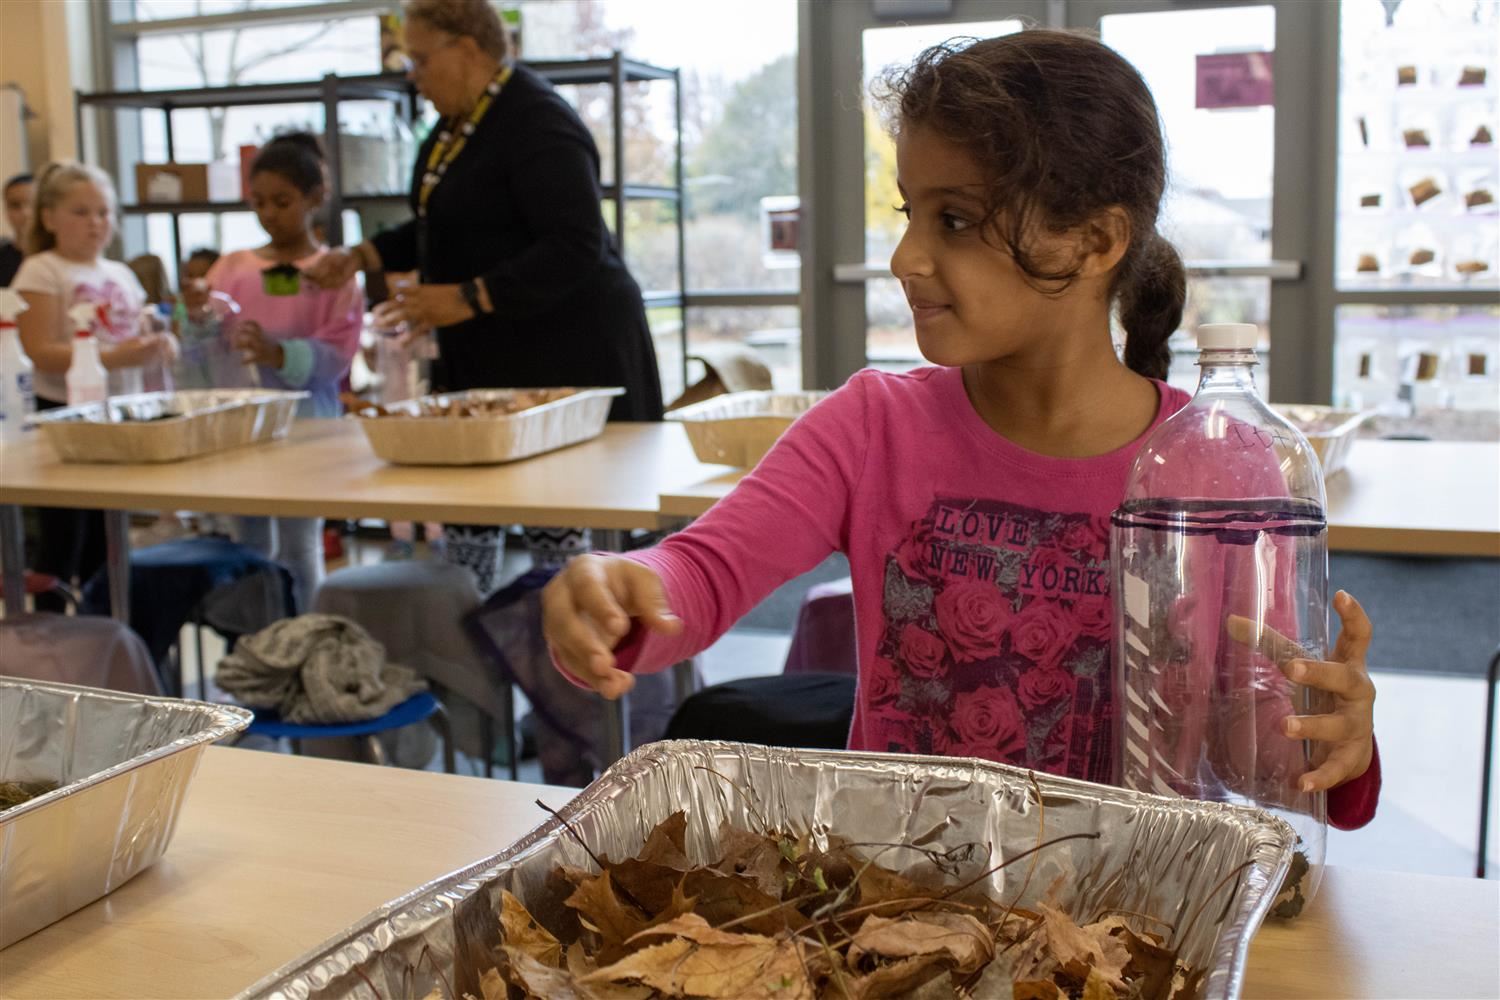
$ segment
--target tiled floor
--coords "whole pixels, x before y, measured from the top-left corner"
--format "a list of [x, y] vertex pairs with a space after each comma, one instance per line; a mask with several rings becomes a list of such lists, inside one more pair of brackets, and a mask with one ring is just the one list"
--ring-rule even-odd
[[[1384, 782], [1378, 816], [1368, 827], [1352, 832], [1330, 831], [1327, 862], [1355, 867], [1468, 877], [1474, 874], [1486, 686], [1478, 679], [1377, 672], [1376, 727], [1382, 755]], [[700, 656], [700, 669], [709, 685], [744, 676], [779, 672], [790, 641], [785, 633], [736, 628]], [[1500, 804], [1492, 801], [1489, 876], [1497, 878], [1500, 861]], [[380, 558], [381, 546], [355, 545], [351, 558], [361, 563]], [[541, 781], [535, 761], [522, 761], [521, 780]], [[209, 637], [205, 654], [211, 665], [223, 654], [222, 644]], [[461, 761], [461, 767], [477, 767], [472, 762]]]

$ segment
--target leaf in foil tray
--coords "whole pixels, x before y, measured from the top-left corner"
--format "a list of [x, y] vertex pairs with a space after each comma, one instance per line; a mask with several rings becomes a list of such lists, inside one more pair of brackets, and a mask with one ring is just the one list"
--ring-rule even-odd
[[610, 869], [581, 883], [567, 899], [565, 905], [578, 912], [579, 916], [599, 933], [606, 949], [619, 946], [650, 923], [650, 917], [620, 899], [615, 890]]
[[658, 824], [653, 830], [637, 857], [638, 861], [655, 864], [680, 871], [686, 871], [693, 867], [685, 853], [685, 837], [687, 822], [685, 812], [679, 810]]
[[1113, 932], [1125, 945], [1131, 956], [1131, 960], [1127, 970], [1132, 974], [1132, 989], [1144, 1000], [1167, 1000], [1177, 966], [1176, 953], [1142, 935], [1138, 935], [1128, 927], [1122, 927]]
[[711, 869], [694, 869], [683, 876], [681, 892], [697, 898], [695, 911], [715, 926], [754, 915], [754, 919], [744, 920], [735, 926], [736, 930], [775, 934], [786, 929], [797, 930], [807, 926], [808, 920], [791, 905], [782, 905], [782, 898], [764, 893], [747, 877], [736, 875], [727, 875]]
[[783, 886], [784, 860], [775, 841], [765, 836], [733, 827], [725, 820], [720, 824], [719, 839], [720, 861], [712, 867], [727, 875], [741, 875], [748, 879], [761, 891], [772, 896], [779, 894]]
[[1050, 979], [1016, 981], [1012, 988], [1012, 1000], [1067, 1000], [1067, 994]]
[[546, 965], [556, 967], [562, 963], [563, 950], [559, 941], [536, 921], [520, 900], [507, 890], [502, 890], [502, 905], [500, 918], [502, 942], [505, 946], [521, 951]]
[[[799, 943], [787, 935], [774, 938], [748, 934], [740, 935], [715, 930], [700, 918], [688, 916], [675, 921], [679, 931], [685, 930], [704, 940], [700, 941], [681, 936], [636, 951], [617, 962], [585, 977], [580, 982], [587, 987], [596, 983], [627, 981], [649, 986], [671, 996], [688, 996], [731, 1000], [813, 1000], [815, 987], [809, 978], [810, 966]], [[657, 934], [662, 928], [656, 928], [648, 933]]]
[[866, 911], [885, 917], [892, 917], [911, 910], [928, 906], [935, 892], [902, 875], [876, 864], [866, 865], [862, 862], [853, 866], [859, 882], [859, 903], [862, 908], [875, 907]]
[[1082, 929], [1065, 913], [1041, 901], [1037, 906], [1044, 922], [1041, 934], [1045, 935], [1046, 949], [1061, 967], [1075, 979], [1085, 980], [1091, 969], [1098, 970], [1114, 988], [1124, 989], [1123, 972], [1131, 957], [1130, 952], [1120, 940], [1110, 935], [1108, 923], [1096, 923]]
[[490, 968], [481, 976], [480, 985], [482, 1000], [507, 1000], [508, 992], [505, 981], [498, 968]]
[[850, 948], [850, 964], [858, 965], [865, 953], [891, 959], [928, 955], [938, 955], [947, 967], [964, 974], [976, 972], [994, 958], [994, 942], [990, 931], [977, 919], [967, 914], [938, 911], [911, 914], [895, 920], [869, 916], [855, 933]]
[[1203, 982], [1206, 977], [1207, 969], [1203, 968], [1192, 970], [1179, 966], [1174, 978], [1170, 1000], [1194, 1000], [1201, 996]]
[[[510, 982], [521, 990], [528, 999], [547, 1000], [588, 1000], [588, 993], [574, 984], [573, 977], [566, 970], [544, 964], [517, 947], [504, 946], [503, 950], [507, 961]], [[506, 1000], [508, 994], [503, 981], [498, 983], [498, 992], [491, 992], [491, 969], [480, 982], [484, 1000]]]
[[918, 955], [879, 965], [872, 971], [864, 975], [845, 978], [845, 995], [851, 1000], [874, 1000], [878, 998], [907, 997], [933, 979], [948, 978], [948, 971], [938, 954]]
[[1097, 968], [1089, 970], [1083, 989], [1081, 1000], [1117, 1000], [1117, 993], [1104, 976]]
[[679, 869], [631, 858], [617, 863], [604, 858], [604, 869], [610, 873], [614, 886], [639, 902], [649, 915], [659, 912], [670, 905], [672, 889], [683, 873]]

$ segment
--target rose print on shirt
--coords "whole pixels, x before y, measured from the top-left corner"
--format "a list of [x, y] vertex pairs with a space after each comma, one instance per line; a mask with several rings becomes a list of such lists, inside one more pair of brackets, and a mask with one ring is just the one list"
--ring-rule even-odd
[[1110, 644], [1112, 616], [1108, 590], [1108, 517], [1037, 510], [996, 501], [938, 498], [886, 558], [882, 635], [870, 677], [872, 729], [889, 751], [973, 756], [1108, 781], [1111, 756]]

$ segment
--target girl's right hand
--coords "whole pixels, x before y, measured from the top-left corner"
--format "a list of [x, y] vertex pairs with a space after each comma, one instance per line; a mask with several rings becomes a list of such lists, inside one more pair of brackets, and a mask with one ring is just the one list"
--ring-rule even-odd
[[634, 676], [616, 668], [615, 648], [630, 633], [632, 619], [638, 619], [648, 628], [667, 635], [679, 634], [683, 623], [668, 607], [661, 579], [653, 570], [624, 557], [585, 554], [576, 557], [546, 585], [541, 596], [544, 636], [555, 659], [567, 672], [608, 699], [620, 698], [634, 686]]
[[137, 335], [120, 341], [114, 346], [103, 351], [101, 359], [107, 368], [126, 368], [137, 367], [159, 361], [169, 361], [172, 344], [167, 340], [167, 335], [155, 333]]

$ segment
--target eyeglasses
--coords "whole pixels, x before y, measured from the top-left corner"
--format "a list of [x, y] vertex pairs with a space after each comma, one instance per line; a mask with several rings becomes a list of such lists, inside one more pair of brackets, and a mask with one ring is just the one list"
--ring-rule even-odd
[[462, 36], [449, 36], [431, 52], [424, 54], [408, 51], [410, 61], [410, 75], [414, 76], [424, 72], [430, 61], [438, 52], [459, 42]]

